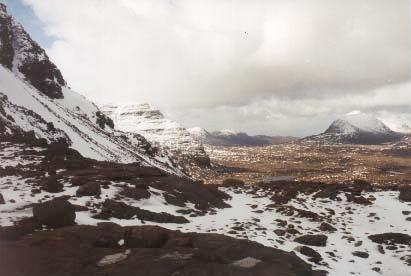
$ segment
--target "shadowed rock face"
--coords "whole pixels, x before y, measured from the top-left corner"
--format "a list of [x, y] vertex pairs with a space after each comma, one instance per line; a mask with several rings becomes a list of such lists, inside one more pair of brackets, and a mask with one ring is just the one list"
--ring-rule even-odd
[[0, 241], [1, 248], [7, 253], [0, 260], [0, 269], [1, 275], [15, 276], [74, 275], [154, 275], [158, 276], [173, 275], [186, 275], [235, 276], [249, 275], [260, 276], [271, 275], [296, 276], [300, 275], [311, 276], [326, 275], [319, 271], [313, 271], [310, 265], [298, 258], [295, 254], [268, 247], [252, 242], [214, 234], [183, 233], [169, 230], [155, 226], [123, 227], [110, 223], [103, 223], [96, 227], [92, 226], [79, 226], [67, 227], [52, 231], [40, 231], [24, 237], [17, 241]]
[[0, 4], [0, 64], [20, 75], [32, 85], [50, 98], [63, 98], [62, 87], [67, 86], [60, 71], [51, 61], [43, 49], [35, 42], [31, 38], [20, 24], [11, 16], [7, 14], [6, 5]]
[[6, 12], [7, 12], [6, 7], [4, 4], [0, 3], [0, 64], [4, 65], [6, 67], [11, 70], [12, 68], [13, 59], [14, 55], [14, 50], [12, 44], [12, 35], [11, 31], [9, 27], [7, 27], [11, 25], [11, 18], [5, 16]]

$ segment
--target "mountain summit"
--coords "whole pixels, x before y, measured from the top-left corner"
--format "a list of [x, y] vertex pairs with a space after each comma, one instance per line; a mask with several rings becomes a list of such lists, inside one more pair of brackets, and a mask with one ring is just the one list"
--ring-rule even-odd
[[113, 120], [116, 130], [122, 131], [128, 133], [135, 133], [144, 136], [147, 140], [170, 153], [179, 166], [188, 170], [187, 166], [193, 165], [200, 166], [210, 166], [210, 160], [201, 142], [195, 139], [191, 136], [189, 131], [178, 123], [166, 118], [161, 111], [152, 107], [148, 103], [142, 104], [112, 105], [106, 105], [101, 107], [102, 113]]
[[46, 53], [36, 42], [32, 40], [28, 33], [24, 29], [21, 24], [16, 21], [12, 16], [7, 13], [7, 9], [5, 5], [0, 3], [0, 64], [21, 77], [32, 85], [41, 92], [51, 98], [64, 98], [62, 88], [66, 86], [66, 82], [63, 77], [59, 69], [50, 60]]
[[324, 133], [306, 138], [309, 140], [315, 140], [327, 142], [349, 144], [378, 144], [395, 141], [401, 138], [403, 135], [393, 131], [380, 120], [376, 117], [370, 114], [363, 113], [356, 111], [358, 112], [351, 112], [333, 122]]

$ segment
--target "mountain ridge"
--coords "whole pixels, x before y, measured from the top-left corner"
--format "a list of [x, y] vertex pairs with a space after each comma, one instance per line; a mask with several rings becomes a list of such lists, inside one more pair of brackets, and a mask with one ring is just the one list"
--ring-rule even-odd
[[307, 141], [315, 141], [346, 144], [379, 144], [397, 141], [401, 139], [403, 135], [392, 130], [379, 119], [375, 116], [369, 114], [359, 113], [350, 113], [332, 122], [330, 126], [323, 133], [307, 137], [302, 140]]
[[279, 136], [257, 135], [249, 135], [244, 132], [239, 132], [228, 130], [214, 131], [210, 132], [200, 127], [188, 128], [188, 130], [191, 134], [191, 135], [200, 141], [205, 144], [216, 146], [266, 146], [279, 144], [286, 143], [298, 140], [297, 138], [289, 136]]
[[181, 175], [182, 174], [165, 154], [154, 147], [142, 137], [137, 134], [131, 135], [124, 135], [124, 133], [112, 130], [113, 125], [110, 119], [103, 114], [95, 104], [89, 101], [83, 96], [69, 89], [59, 70], [49, 59], [46, 53], [37, 43], [33, 41], [21, 25], [12, 16], [8, 14], [5, 5], [0, 5], [0, 52], [2, 56], [0, 60], [0, 77], [2, 101], [6, 108], [2, 120], [4, 135], [11, 131], [24, 132], [31, 132], [36, 138], [44, 138], [48, 142], [57, 142], [50, 135], [50, 129], [57, 131], [67, 144], [85, 157], [103, 161], [113, 161], [123, 163], [135, 162], [160, 168], [165, 171]]
[[188, 130], [179, 124], [165, 117], [161, 111], [152, 107], [146, 103], [141, 104], [107, 105], [101, 107], [102, 113], [113, 120], [116, 130], [131, 133], [136, 133], [144, 136], [147, 140], [170, 153], [175, 161], [184, 169], [188, 169], [187, 167], [192, 165], [206, 167], [210, 165], [210, 160], [202, 144], [191, 136]]

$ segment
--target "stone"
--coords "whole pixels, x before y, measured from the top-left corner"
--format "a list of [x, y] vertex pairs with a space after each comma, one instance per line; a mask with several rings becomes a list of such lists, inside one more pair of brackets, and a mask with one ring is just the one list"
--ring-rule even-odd
[[324, 235], [306, 235], [296, 238], [294, 241], [301, 244], [313, 246], [326, 246], [327, 241], [328, 237]]
[[319, 228], [321, 231], [332, 232], [338, 231], [337, 230], [337, 229], [329, 224], [324, 222], [322, 223], [321, 224]]
[[80, 197], [83, 196], [99, 196], [101, 193], [101, 188], [99, 183], [97, 182], [89, 182], [87, 183], [82, 185], [78, 188], [76, 192], [76, 196]]
[[76, 216], [75, 211], [75, 207], [71, 203], [63, 199], [57, 198], [43, 203], [37, 204], [33, 207], [33, 216], [35, 221], [42, 225], [45, 225], [50, 227], [55, 228], [71, 225], [74, 225], [75, 220]]
[[309, 257], [309, 260], [315, 263], [319, 263], [322, 259], [321, 253], [320, 255], [316, 250], [315, 250], [307, 246], [300, 246], [302, 247], [297, 247], [296, 250], [297, 251], [306, 256]]
[[361, 258], [368, 258], [369, 256], [369, 254], [367, 252], [355, 251], [351, 253], [353, 254], [351, 255]]

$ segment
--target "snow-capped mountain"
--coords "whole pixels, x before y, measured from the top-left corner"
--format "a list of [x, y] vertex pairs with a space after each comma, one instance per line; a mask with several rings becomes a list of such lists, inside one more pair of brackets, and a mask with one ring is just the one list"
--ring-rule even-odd
[[351, 112], [340, 118], [334, 121], [324, 133], [306, 138], [306, 140], [315, 140], [336, 143], [368, 144], [377, 144], [395, 141], [400, 139], [403, 135], [392, 130], [376, 117], [370, 114], [367, 114], [356, 111], [357, 112]]
[[136, 135], [128, 137], [122, 133], [113, 131], [113, 122], [101, 112], [96, 105], [77, 93], [69, 89], [59, 69], [51, 62], [43, 49], [31, 39], [24, 29], [12, 16], [8, 15], [5, 5], [0, 4], [0, 96], [1, 106], [0, 113], [2, 137], [9, 136], [16, 132], [31, 132], [36, 138], [43, 138], [49, 142], [55, 142], [62, 139], [85, 157], [101, 160], [113, 161], [125, 163], [138, 162], [145, 165], [158, 167], [170, 172], [181, 173], [173, 166], [168, 158], [157, 153], [145, 139]]
[[187, 129], [183, 127], [178, 123], [166, 118], [159, 110], [153, 108], [148, 104], [135, 104], [131, 105], [106, 105], [101, 107], [102, 113], [113, 120], [116, 129], [128, 133], [136, 133], [142, 135], [149, 141], [170, 152], [174, 156], [175, 162], [183, 168], [192, 163], [201, 166], [208, 166], [210, 162], [209, 158], [204, 149], [202, 143], [192, 137]]
[[243, 132], [238, 132], [231, 130], [225, 130], [210, 132], [200, 127], [195, 127], [187, 130], [191, 133], [191, 135], [200, 141], [204, 144], [212, 145], [217, 146], [265, 146], [277, 144], [290, 142], [296, 140], [296, 138], [283, 136], [275, 136], [257, 135], [253, 136]]

